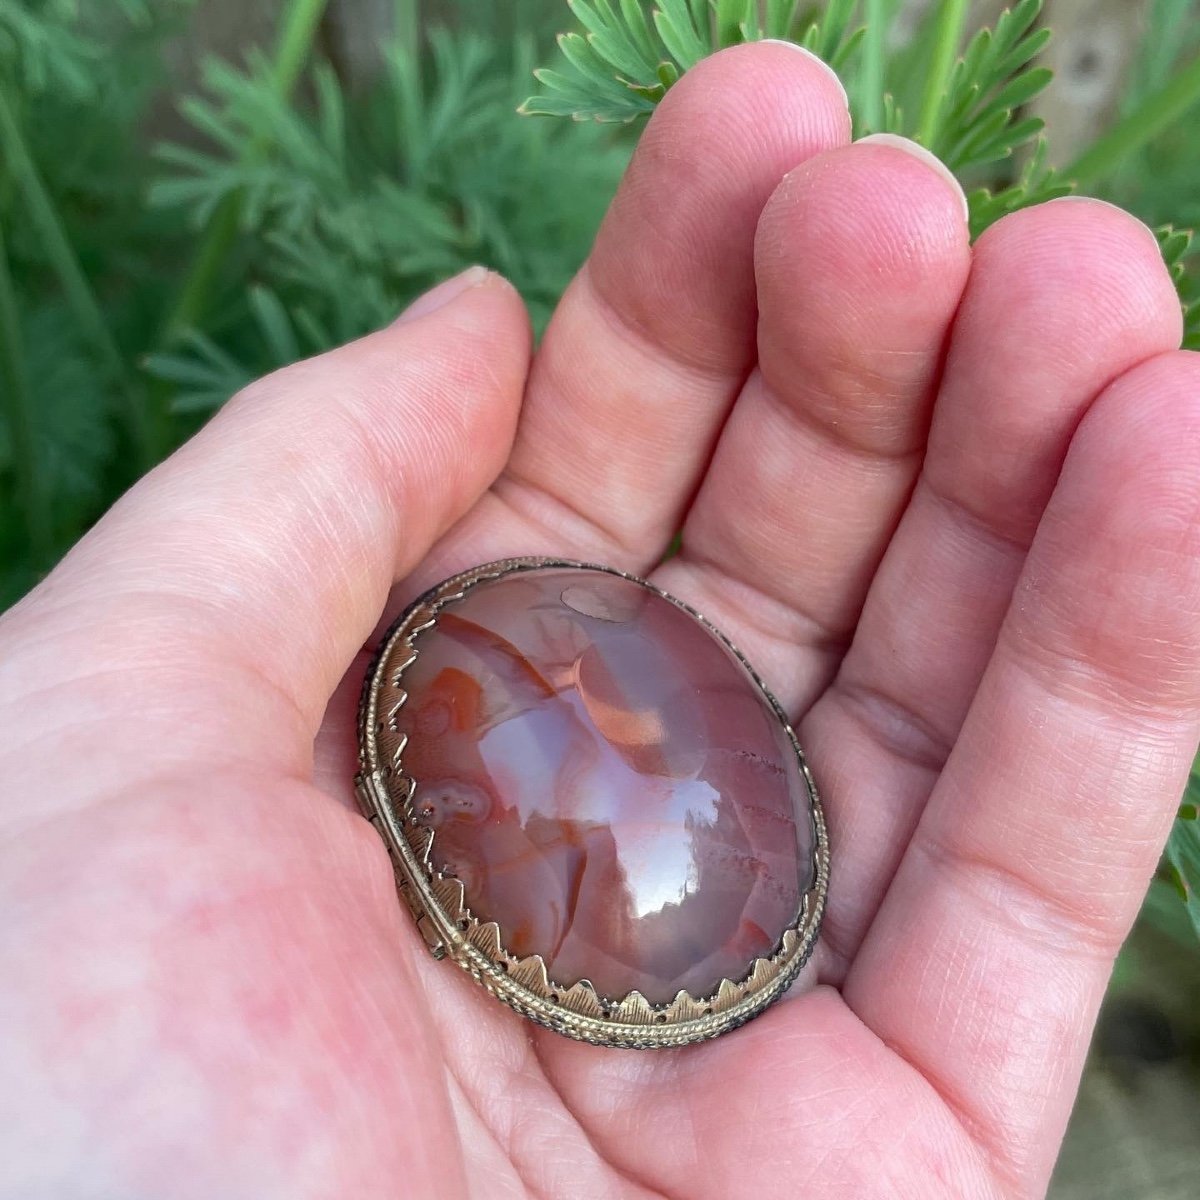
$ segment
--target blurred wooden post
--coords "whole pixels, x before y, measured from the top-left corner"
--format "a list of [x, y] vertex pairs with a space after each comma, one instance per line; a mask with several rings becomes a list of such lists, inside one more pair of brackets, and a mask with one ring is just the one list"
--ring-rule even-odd
[[1062, 166], [1074, 160], [1114, 118], [1139, 45], [1150, 0], [1049, 0], [1044, 19], [1055, 34], [1046, 53], [1046, 64], [1056, 73], [1052, 85], [1033, 103], [1032, 112], [1045, 120], [1051, 163]]

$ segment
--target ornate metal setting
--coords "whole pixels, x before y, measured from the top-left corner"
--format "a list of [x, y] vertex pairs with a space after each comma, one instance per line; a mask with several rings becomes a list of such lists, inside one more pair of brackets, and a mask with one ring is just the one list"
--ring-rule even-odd
[[[818, 936], [828, 886], [829, 846], [822, 808], [809, 768], [784, 712], [745, 658], [726, 637], [694, 609], [642, 579], [605, 566], [551, 558], [521, 558], [489, 563], [448, 579], [415, 601], [387, 633], [366, 677], [359, 712], [360, 771], [355, 780], [360, 807], [383, 838], [392, 859], [398, 890], [435, 959], [451, 958], [487, 990], [522, 1015], [552, 1030], [592, 1044], [643, 1049], [678, 1046], [715, 1037], [742, 1025], [780, 997], [809, 959]], [[572, 567], [603, 571], [638, 583], [692, 615], [729, 648], [745, 666], [789, 734], [813, 809], [815, 871], [813, 884], [770, 956], [756, 959], [739, 980], [722, 979], [712, 995], [697, 998], [681, 990], [668, 1005], [652, 1005], [636, 990], [619, 999], [600, 996], [586, 979], [567, 986], [550, 978], [540, 955], [514, 956], [505, 949], [503, 929], [472, 914], [462, 882], [435, 869], [430, 859], [436, 831], [414, 819], [417, 782], [404, 772], [405, 736], [397, 730], [397, 715], [406, 700], [403, 675], [419, 654], [420, 635], [436, 624], [440, 609], [459, 600], [477, 584], [507, 574], [544, 567]]]

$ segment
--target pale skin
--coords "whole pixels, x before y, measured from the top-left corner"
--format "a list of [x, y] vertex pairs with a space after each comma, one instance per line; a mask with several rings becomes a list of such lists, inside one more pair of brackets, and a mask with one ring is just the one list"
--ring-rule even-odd
[[[1128, 215], [1091, 201], [1058, 202], [1005, 219], [970, 247], [959, 193], [938, 169], [894, 144], [852, 144], [843, 96], [825, 68], [792, 47], [764, 45], [724, 52], [690, 72], [654, 117], [590, 259], [565, 297], [535, 358], [520, 298], [497, 276], [475, 272], [444, 285], [387, 330], [257, 383], [124, 498], [48, 579], [0, 622], [0, 1197], [182, 1200], [569, 1197], [1028, 1198], [1045, 1192], [1111, 966], [1156, 865], [1200, 731], [1200, 361], [1179, 351], [1180, 310], [1150, 233]], [[372, 640], [413, 594], [457, 569], [514, 554], [569, 555], [643, 573], [704, 612], [744, 649], [792, 716], [826, 799], [835, 862], [825, 932], [805, 984], [744, 1029], [702, 1046], [641, 1054], [580, 1045], [523, 1022], [426, 949], [397, 902], [385, 851], [352, 804], [355, 699]], [[678, 528], [683, 552], [658, 566]]]

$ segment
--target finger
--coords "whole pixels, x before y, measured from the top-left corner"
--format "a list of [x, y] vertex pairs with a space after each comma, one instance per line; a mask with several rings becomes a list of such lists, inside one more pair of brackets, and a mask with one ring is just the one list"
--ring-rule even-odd
[[1036, 1194], [1050, 1172], [1115, 953], [1133, 920], [1170, 827], [1200, 730], [1200, 358], [1177, 352], [1154, 359], [1114, 383], [1084, 420], [1041, 525], [981, 687], [907, 854], [843, 988], [847, 1001], [884, 1040], [925, 1073], [992, 1155], [998, 1171], [1017, 1194]]
[[800, 732], [815, 762], [826, 765], [832, 836], [842, 852], [825, 930], [826, 978], [838, 979], [879, 904], [982, 675], [1038, 522], [1055, 484], [1072, 434], [1090, 403], [1108, 383], [1135, 364], [1180, 344], [1179, 302], [1152, 234], [1133, 218], [1107, 204], [1076, 200], [1047, 204], [1006, 218], [980, 239], [952, 341], [920, 482], [874, 582], [854, 642], [831, 689], [811, 712]]
[[756, 312], [753, 255], [754, 226], [767, 199], [786, 171], [820, 151], [849, 140], [849, 120], [844, 92], [831, 71], [812, 55], [786, 44], [755, 44], [728, 49], [700, 63], [670, 90], [649, 124], [587, 262], [562, 299], [537, 355], [512, 459], [494, 490], [405, 590], [405, 596], [461, 568], [493, 558], [542, 553], [565, 554], [643, 571], [661, 557], [699, 480], [724, 417], [754, 361]]
[[944, 342], [966, 279], [970, 260], [965, 198], [945, 167], [913, 144], [890, 138], [885, 144], [862, 143], [822, 155], [791, 173], [777, 189], [759, 223], [757, 250], [759, 363], [724, 429], [710, 470], [686, 521], [681, 554], [665, 565], [655, 579], [720, 624], [757, 665], [787, 710], [801, 712], [830, 678], [857, 622], [863, 596], [919, 471]]
[[[443, 306], [261, 381], [228, 405], [198, 436], [130, 492], [33, 595], [0, 624], [6, 696], [13, 696], [9, 745], [46, 748], [73, 745], [50, 803], [68, 803], [69, 783], [101, 779], [109, 759], [147, 776], [200, 754], [213, 755], [210, 765], [251, 758], [263, 770], [304, 767], [328, 696], [369, 633], [396, 574], [411, 569], [438, 535], [478, 497], [502, 466], [513, 433], [528, 362], [529, 328], [519, 296], [498, 277], [479, 271], [465, 274]], [[67, 702], [29, 703], [40, 687], [64, 687], [69, 682]], [[138, 753], [111, 741], [114, 722], [137, 737]]]

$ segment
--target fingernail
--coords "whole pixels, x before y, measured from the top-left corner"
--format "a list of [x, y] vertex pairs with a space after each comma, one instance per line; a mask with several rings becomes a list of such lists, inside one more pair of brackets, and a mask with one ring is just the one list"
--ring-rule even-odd
[[407, 307], [397, 319], [395, 323], [404, 323], [430, 314], [443, 307], [465, 292], [484, 283], [490, 274], [486, 267], [475, 265], [442, 282], [420, 296]]
[[1063, 204], [1096, 209], [1105, 209], [1119, 214], [1122, 218], [1139, 226], [1147, 238], [1153, 242], [1157, 250], [1161, 247], [1154, 229], [1150, 225], [1115, 203], [1096, 197], [1079, 194], [1071, 194], [1065, 196], [1057, 197], [1046, 203], [1058, 205]]
[[848, 109], [849, 109], [849, 98], [844, 85], [837, 73], [832, 67], [817, 55], [805, 47], [784, 39], [769, 38], [760, 40], [762, 44], [768, 44], [785, 46], [805, 56], [824, 70], [836, 84]]
[[941, 176], [953, 189], [960, 201], [965, 219], [969, 220], [970, 214], [968, 200], [960, 182], [950, 169], [933, 153], [918, 143], [900, 135], [889, 133], [878, 133], [865, 136], [859, 139], [857, 144], [872, 144], [888, 146], [911, 155], [928, 166]]

